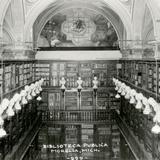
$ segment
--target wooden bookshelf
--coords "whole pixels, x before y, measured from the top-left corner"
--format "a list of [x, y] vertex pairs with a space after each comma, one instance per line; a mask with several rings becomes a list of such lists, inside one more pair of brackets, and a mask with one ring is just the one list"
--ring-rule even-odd
[[[78, 97], [77, 86], [78, 86], [77, 82], [79, 75], [83, 81], [82, 86], [83, 88], [81, 94], [81, 109], [94, 109], [94, 100], [93, 85], [92, 83], [94, 76], [97, 76], [99, 82], [97, 94], [98, 94], [97, 105], [97, 109], [104, 109], [109, 108], [110, 104], [111, 106], [115, 106], [110, 108], [116, 108], [116, 102], [113, 94], [109, 96], [109, 91], [110, 93], [114, 92], [114, 87], [111, 79], [117, 75], [117, 69], [116, 67], [117, 61], [103, 61], [99, 60], [95, 61], [67, 61], [41, 60], [36, 62], [35, 69], [36, 73], [35, 74], [37, 78], [41, 77], [45, 79], [45, 82], [43, 87], [48, 91], [48, 97], [50, 93], [50, 91], [59, 90], [59, 95], [61, 92], [60, 87], [60, 81], [62, 77], [64, 77], [66, 81], [65, 87], [66, 85], [65, 100], [65, 107], [61, 106], [58, 108], [62, 109], [64, 108], [68, 110], [80, 109], [78, 103]], [[60, 101], [62, 101], [62, 97], [61, 96], [59, 102], [61, 105]], [[100, 95], [104, 93], [103, 97]], [[112, 102], [109, 101], [112, 100]], [[56, 100], [55, 103], [57, 103]], [[54, 108], [56, 107], [51, 107]]]

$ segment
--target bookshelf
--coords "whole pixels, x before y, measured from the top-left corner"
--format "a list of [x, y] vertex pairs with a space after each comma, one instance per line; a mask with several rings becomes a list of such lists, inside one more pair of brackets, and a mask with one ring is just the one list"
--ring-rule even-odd
[[44, 78], [44, 86], [49, 86], [50, 82], [50, 64], [44, 63], [38, 64], [40, 63], [36, 63], [35, 66], [34, 71], [35, 69], [35, 79]]
[[82, 91], [81, 96], [81, 109], [84, 110], [88, 110], [86, 109], [90, 110], [88, 109], [92, 110], [93, 108], [93, 91], [87, 91], [89, 90], [85, 91]]
[[65, 104], [65, 109], [68, 110], [77, 110], [78, 108], [77, 97], [78, 95], [76, 91], [67, 91], [65, 94], [66, 103]]
[[[16, 93], [20, 93], [20, 92], [26, 85], [30, 85], [31, 83], [35, 82], [35, 60], [12, 60], [14, 61], [8, 60], [4, 60], [6, 61], [1, 61], [0, 68], [0, 92], [1, 102], [6, 97], [9, 101], [15, 94]], [[35, 98], [31, 100], [33, 101], [28, 102], [27, 104], [22, 106], [21, 110], [19, 112], [15, 112], [15, 115], [12, 117], [7, 117], [6, 113], [3, 113], [4, 124], [3, 126], [5, 130], [7, 133], [7, 135], [1, 138], [0, 139], [0, 143], [3, 147], [4, 148], [0, 147], [0, 152], [3, 158], [4, 157], [8, 155], [6, 154], [10, 153], [16, 144], [17, 146], [22, 142], [18, 139], [23, 139], [25, 134], [26, 136], [27, 134], [37, 120], [39, 116], [37, 112], [37, 103], [35, 99]]]
[[[118, 76], [121, 80], [139, 92], [143, 93], [147, 98], [152, 97], [154, 97], [159, 104], [160, 100], [160, 61], [158, 60], [121, 60], [118, 62], [122, 65], [121, 71]], [[159, 135], [158, 136], [153, 134], [151, 130], [154, 125], [153, 118], [154, 114], [146, 115], [143, 114], [142, 110], [138, 110], [132, 105], [124, 101], [126, 101], [126, 100], [122, 98], [121, 101], [121, 116], [128, 126], [133, 132], [138, 141], [144, 145], [146, 151], [147, 151], [155, 157], [159, 157], [159, 146], [158, 144], [160, 140]]]
[[[66, 87], [65, 95], [65, 109], [70, 110], [75, 110], [79, 109], [78, 104], [77, 82], [79, 75], [83, 81], [82, 86], [83, 88], [81, 94], [81, 109], [94, 109], [94, 99], [93, 86], [92, 82], [95, 75], [98, 79], [99, 85], [98, 83], [97, 100], [97, 109], [109, 109], [109, 105], [113, 105], [115, 106], [110, 108], [116, 108], [116, 104], [114, 96], [109, 94], [110, 91], [110, 93], [114, 92], [112, 80], [112, 78], [116, 76], [117, 74], [117, 69], [116, 67], [117, 61], [107, 61], [102, 60], [92, 61], [68, 61], [48, 60], [40, 60], [36, 62], [35, 67], [35, 71], [36, 78], [44, 77], [45, 81], [43, 88], [44, 87], [48, 93], [48, 97], [49, 96], [51, 89], [54, 93], [56, 91], [54, 90], [59, 90], [59, 95], [61, 91], [60, 88], [60, 81], [62, 77], [64, 77], [66, 81], [65, 87]], [[58, 106], [60, 107], [58, 108], [64, 108], [63, 106]], [[60, 101], [62, 101], [62, 97], [60, 97]], [[52, 107], [50, 108], [54, 108], [56, 107]], [[60, 102], [58, 103], [61, 105]], [[112, 100], [112, 102], [109, 101]], [[57, 103], [56, 100], [55, 103]]]
[[0, 70], [0, 90], [1, 96], [3, 93], [3, 97], [4, 96], [9, 93], [11, 94], [12, 91], [24, 86], [34, 81], [35, 80], [35, 76], [34, 65], [35, 61], [3, 61], [3, 63], [1, 63]]
[[154, 61], [136, 60], [120, 60], [119, 62], [121, 65], [122, 66], [121, 73], [119, 73], [118, 77], [130, 83], [147, 91], [153, 92], [154, 93], [158, 93], [159, 95], [159, 87], [160, 85], [159, 80], [160, 74], [160, 70], [159, 65], [160, 67], [160, 62], [158, 61]]

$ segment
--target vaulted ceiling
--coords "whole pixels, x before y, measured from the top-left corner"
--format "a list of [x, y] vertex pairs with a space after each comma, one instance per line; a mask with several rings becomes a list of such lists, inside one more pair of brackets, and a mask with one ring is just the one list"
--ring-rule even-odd
[[16, 42], [32, 42], [36, 43], [39, 36], [43, 28], [50, 18], [51, 19], [56, 14], [65, 12], [67, 10], [75, 8], [79, 8], [83, 9], [88, 10], [101, 15], [111, 22], [118, 36], [119, 42], [122, 42], [131, 47], [135, 45], [135, 44], [129, 42], [134, 41], [145, 41], [143, 40], [151, 41], [155, 40], [160, 41], [160, 0], [0, 0], [0, 38], [11, 43]]

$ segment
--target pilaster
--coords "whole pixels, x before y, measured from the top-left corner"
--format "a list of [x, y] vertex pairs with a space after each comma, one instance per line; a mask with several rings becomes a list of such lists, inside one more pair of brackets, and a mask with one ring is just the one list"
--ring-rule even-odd
[[30, 60], [35, 59], [35, 53], [36, 53], [32, 48], [31, 46], [28, 46], [25, 44], [26, 45], [22, 44], [13, 44], [15, 45], [3, 46], [3, 48], [1, 50], [1, 59], [6, 60]]

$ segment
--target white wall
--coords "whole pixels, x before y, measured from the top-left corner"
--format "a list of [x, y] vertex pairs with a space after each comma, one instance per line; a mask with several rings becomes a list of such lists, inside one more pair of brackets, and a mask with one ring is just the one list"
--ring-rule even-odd
[[121, 58], [122, 56], [120, 51], [38, 51], [36, 55], [36, 59], [43, 60], [116, 60]]

